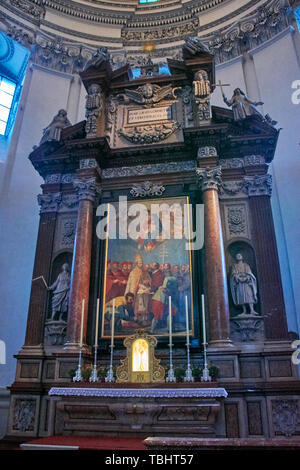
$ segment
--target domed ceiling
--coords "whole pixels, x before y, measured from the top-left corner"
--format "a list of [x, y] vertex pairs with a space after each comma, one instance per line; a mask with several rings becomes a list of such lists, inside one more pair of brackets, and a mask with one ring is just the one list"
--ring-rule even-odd
[[70, 57], [76, 57], [77, 67], [81, 68], [83, 62], [100, 45], [108, 48], [116, 65], [123, 61], [122, 56], [127, 55], [127, 60], [137, 55], [145, 55], [150, 51], [153, 57], [168, 57], [179, 58], [181, 47], [187, 36], [199, 37], [216, 56], [216, 62], [223, 62], [237, 56], [271, 38], [289, 24], [289, 2], [285, 0], [159, 0], [148, 3], [142, 3], [138, 0], [2, 0], [0, 8], [0, 28], [12, 37], [41, 56], [42, 65], [48, 64], [50, 52], [52, 62], [58, 58], [62, 71], [73, 72], [68, 65]]

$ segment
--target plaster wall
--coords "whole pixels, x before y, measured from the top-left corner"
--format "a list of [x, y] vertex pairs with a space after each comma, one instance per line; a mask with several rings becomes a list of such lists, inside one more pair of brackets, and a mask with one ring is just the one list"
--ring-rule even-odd
[[[73, 78], [71, 75], [54, 73], [40, 67], [32, 66], [27, 73], [29, 82], [29, 87], [25, 102], [21, 102], [19, 113], [23, 110], [22, 121], [16, 138], [17, 142], [14, 155], [10, 154], [5, 162], [0, 212], [0, 286], [1, 294], [0, 317], [0, 339], [6, 343], [6, 364], [0, 366], [0, 386], [7, 386], [13, 381], [15, 370], [15, 360], [12, 356], [20, 350], [24, 341], [27, 315], [39, 218], [39, 210], [36, 197], [41, 191], [40, 186], [42, 179], [34, 170], [28, 158], [33, 146], [39, 143], [42, 133], [42, 129], [48, 125], [59, 109], [63, 108], [67, 109], [68, 99]], [[77, 110], [72, 103], [73, 119], [77, 122]]]

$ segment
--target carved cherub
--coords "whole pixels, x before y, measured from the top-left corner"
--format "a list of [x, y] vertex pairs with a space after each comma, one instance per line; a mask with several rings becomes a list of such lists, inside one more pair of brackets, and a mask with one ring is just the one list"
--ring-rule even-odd
[[162, 87], [150, 83], [146, 83], [146, 84], [139, 87], [135, 90], [125, 89], [125, 93], [118, 95], [119, 98], [123, 98], [124, 102], [127, 104], [131, 101], [149, 107], [156, 103], [160, 102], [162, 100], [167, 97], [172, 99], [176, 98], [174, 91], [171, 85], [169, 85]]

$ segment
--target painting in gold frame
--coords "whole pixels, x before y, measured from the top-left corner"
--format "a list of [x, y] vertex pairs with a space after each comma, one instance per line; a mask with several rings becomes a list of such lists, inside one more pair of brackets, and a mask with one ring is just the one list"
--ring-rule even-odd
[[[173, 197], [150, 200], [132, 201], [128, 202], [128, 208], [133, 204], [143, 204], [147, 209], [149, 217], [145, 230], [141, 229], [141, 236], [136, 239], [120, 239], [117, 230], [117, 237], [113, 239], [107, 235], [105, 243], [105, 260], [104, 279], [102, 296], [103, 300], [101, 338], [111, 338], [113, 300], [115, 305], [115, 337], [122, 338], [133, 334], [139, 329], [143, 328], [148, 334], [152, 334], [158, 337], [167, 337], [169, 333], [168, 319], [169, 309], [169, 295], [172, 300], [172, 325], [173, 335], [177, 337], [186, 337], [186, 296], [188, 306], [190, 335], [194, 336], [194, 323], [191, 252], [190, 244], [182, 232], [182, 237], [178, 239], [178, 231], [184, 231], [184, 206], [189, 204], [189, 197]], [[182, 221], [170, 211], [170, 238], [165, 238], [162, 232], [162, 213], [151, 217], [151, 208], [153, 204], [181, 207]], [[118, 227], [119, 207], [119, 202], [111, 202], [109, 206], [109, 212], [116, 214], [117, 220], [116, 227]], [[151, 234], [153, 225], [158, 231], [154, 240]], [[190, 233], [190, 223], [188, 219], [188, 233]], [[109, 227], [106, 233], [111, 233]], [[130, 216], [127, 221], [130, 225]]]

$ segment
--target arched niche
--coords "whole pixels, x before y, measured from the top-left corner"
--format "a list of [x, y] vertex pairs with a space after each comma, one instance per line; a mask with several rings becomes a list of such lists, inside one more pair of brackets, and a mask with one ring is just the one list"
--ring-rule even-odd
[[259, 283], [257, 274], [257, 270], [256, 259], [254, 250], [252, 246], [248, 241], [242, 240], [237, 240], [227, 245], [226, 256], [227, 275], [228, 285], [230, 316], [235, 316], [241, 314], [241, 309], [235, 306], [232, 298], [230, 286], [230, 281], [231, 267], [235, 260], [235, 256], [240, 252], [243, 256], [244, 260], [250, 267], [253, 273], [257, 280], [258, 288], [258, 302], [254, 308], [259, 312], [261, 311], [260, 306]]

